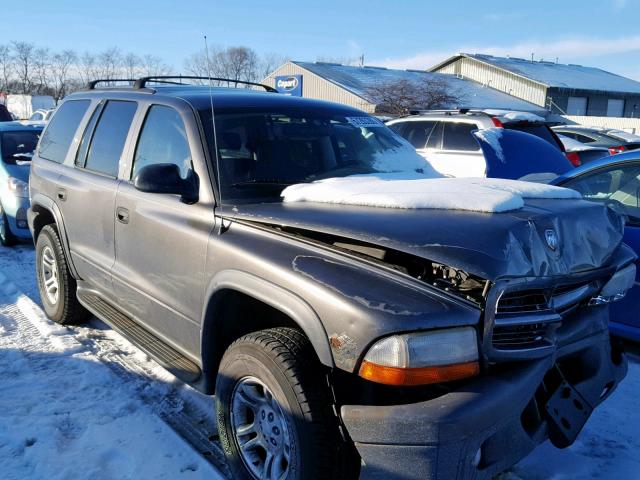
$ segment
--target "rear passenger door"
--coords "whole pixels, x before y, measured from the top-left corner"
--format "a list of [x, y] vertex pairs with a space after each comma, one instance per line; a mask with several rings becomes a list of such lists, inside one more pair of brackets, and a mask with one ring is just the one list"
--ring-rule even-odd
[[132, 101], [111, 100], [98, 103], [83, 133], [73, 167], [63, 169], [58, 181], [58, 188], [56, 201], [62, 213], [74, 265], [81, 279], [108, 296], [112, 291], [110, 271], [115, 259], [114, 240], [114, 212], [120, 160], [123, 155], [129, 132], [138, 104]]
[[475, 122], [448, 121], [442, 121], [441, 143], [426, 147], [425, 154], [428, 161], [442, 174], [455, 177], [484, 177], [486, 173], [486, 163], [480, 147], [471, 132], [480, 128]]
[[201, 193], [208, 183], [202, 145], [192, 110], [178, 106], [151, 104], [145, 114], [128, 171], [118, 189], [116, 207], [115, 242], [116, 259], [112, 272], [114, 286], [122, 308], [131, 316], [145, 325], [156, 334], [187, 354], [198, 352], [200, 345], [200, 326], [203, 301], [206, 248], [214, 223], [213, 205], [205, 200], [202, 192], [195, 204], [184, 203], [179, 195], [143, 192], [134, 188], [133, 179], [143, 167], [153, 164], [176, 164], [183, 178], [194, 173], [198, 176]]

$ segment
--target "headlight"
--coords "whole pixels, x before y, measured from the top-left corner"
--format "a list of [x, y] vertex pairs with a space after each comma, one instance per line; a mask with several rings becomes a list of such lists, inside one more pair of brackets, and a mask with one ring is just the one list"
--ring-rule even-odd
[[22, 198], [29, 198], [29, 188], [28, 183], [21, 180], [13, 177], [8, 177], [8, 190], [12, 193], [17, 197]]
[[600, 305], [620, 300], [624, 298], [628, 290], [632, 288], [634, 284], [636, 275], [636, 269], [635, 264], [632, 264], [616, 272], [613, 276], [603, 287], [599, 295], [591, 299], [589, 303], [592, 305]]
[[478, 351], [476, 331], [471, 327], [457, 328], [390, 336], [376, 342], [366, 354], [359, 372], [360, 376], [371, 381], [384, 384], [402, 386], [431, 384], [456, 380], [473, 376], [479, 373]]

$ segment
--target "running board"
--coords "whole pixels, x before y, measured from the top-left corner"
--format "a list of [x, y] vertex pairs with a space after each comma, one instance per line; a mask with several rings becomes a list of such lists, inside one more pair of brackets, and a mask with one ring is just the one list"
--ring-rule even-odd
[[79, 302], [95, 315], [121, 334], [138, 347], [143, 350], [167, 370], [184, 382], [190, 384], [195, 383], [202, 375], [201, 369], [192, 361], [114, 307], [95, 294], [78, 289], [77, 295]]

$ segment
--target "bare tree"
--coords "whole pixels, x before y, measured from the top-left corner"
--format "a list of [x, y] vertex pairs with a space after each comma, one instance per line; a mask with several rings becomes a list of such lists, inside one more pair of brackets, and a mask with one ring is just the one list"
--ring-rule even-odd
[[255, 51], [247, 47], [229, 47], [225, 49], [221, 49], [214, 47], [209, 50], [209, 59], [203, 50], [190, 56], [185, 62], [185, 68], [188, 73], [199, 76], [209, 76], [228, 79], [235, 81], [256, 81], [261, 79], [261, 69], [259, 56]]
[[33, 53], [33, 77], [34, 79], [32, 83], [36, 94], [42, 94], [47, 92], [49, 84], [50, 58], [50, 52], [48, 48], [36, 48]]
[[13, 67], [13, 58], [11, 54], [11, 49], [9, 45], [0, 45], [0, 73], [1, 77], [0, 92], [6, 92], [8, 91], [11, 78], [11, 71]]
[[53, 95], [56, 102], [65, 96], [72, 87], [73, 82], [70, 76], [72, 67], [77, 60], [77, 54], [72, 50], [64, 50], [64, 51], [54, 54], [51, 61], [51, 74], [53, 86]]
[[121, 51], [116, 47], [112, 47], [98, 54], [97, 61], [97, 68], [99, 72], [99, 76], [103, 79], [115, 79], [122, 76], [122, 72], [123, 60]]
[[97, 63], [96, 55], [92, 53], [88, 52], [84, 52], [80, 58], [76, 65], [77, 72], [77, 76], [79, 79], [81, 84], [86, 84], [90, 81], [98, 78], [100, 74], [99, 69]]
[[407, 114], [412, 110], [423, 110], [444, 108], [460, 101], [460, 97], [455, 94], [443, 80], [428, 77], [417, 82], [404, 79], [382, 83], [369, 88], [367, 94], [371, 101], [376, 104], [376, 113], [399, 115]]
[[141, 72], [141, 59], [136, 55], [132, 53], [129, 53], [124, 56], [122, 60], [122, 64], [124, 71], [124, 77], [131, 79], [139, 77]]
[[172, 73], [171, 67], [164, 63], [161, 57], [149, 54], [147, 54], [142, 57], [141, 62], [142, 73], [147, 76], [155, 76], [168, 75]]
[[259, 75], [260, 79], [264, 79], [269, 75], [277, 68], [288, 61], [288, 57], [275, 53], [268, 53], [263, 55], [260, 62], [259, 71]]
[[32, 69], [34, 58], [35, 45], [31, 43], [19, 41], [12, 42], [12, 46], [14, 53], [14, 66], [23, 95], [31, 92], [32, 82]]

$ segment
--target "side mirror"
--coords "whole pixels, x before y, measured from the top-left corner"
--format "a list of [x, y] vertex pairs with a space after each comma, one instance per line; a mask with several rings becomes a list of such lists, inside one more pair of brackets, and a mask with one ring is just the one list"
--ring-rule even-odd
[[148, 193], [169, 194], [180, 195], [185, 203], [195, 203], [198, 199], [198, 176], [191, 170], [185, 180], [180, 176], [180, 170], [177, 165], [168, 163], [161, 164], [153, 164], [145, 166], [138, 172], [133, 181], [133, 185], [137, 190]]

